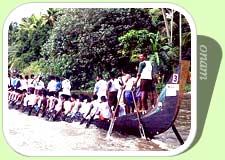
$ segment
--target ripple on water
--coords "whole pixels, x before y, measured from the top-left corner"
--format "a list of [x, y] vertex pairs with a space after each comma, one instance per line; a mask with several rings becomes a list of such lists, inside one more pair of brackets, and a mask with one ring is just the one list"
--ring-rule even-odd
[[[9, 111], [11, 117], [9, 122], [7, 124], [9, 129], [7, 138], [10, 138], [13, 143], [19, 147], [23, 148], [25, 150], [32, 150], [32, 153], [38, 153], [47, 151], [52, 152], [59, 152], [78, 151], [82, 150], [87, 151], [160, 151], [169, 150], [178, 147], [179, 143], [171, 129], [161, 134], [156, 136], [152, 141], [148, 141], [129, 135], [122, 135], [114, 131], [110, 139], [106, 139], [107, 131], [99, 129], [92, 125], [86, 130], [85, 125], [80, 125], [79, 122], [70, 123], [62, 122], [50, 122], [45, 120], [40, 117], [28, 116], [18, 111], [14, 110]], [[188, 136], [190, 128], [190, 111], [183, 108], [179, 114], [176, 121], [176, 125], [178, 130], [181, 134], [185, 141]]]

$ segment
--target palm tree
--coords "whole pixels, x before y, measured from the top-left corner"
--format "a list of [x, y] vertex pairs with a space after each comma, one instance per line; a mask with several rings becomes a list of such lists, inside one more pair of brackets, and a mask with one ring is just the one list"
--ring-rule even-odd
[[47, 14], [44, 15], [43, 18], [44, 19], [46, 24], [47, 24], [51, 27], [53, 28], [55, 21], [57, 21], [57, 17], [60, 15], [59, 10], [59, 9], [50, 8], [47, 10]]
[[36, 15], [33, 14], [29, 17], [22, 18], [22, 22], [20, 24], [20, 29], [26, 31], [32, 31], [36, 29], [39, 24], [39, 21], [41, 17], [36, 16]]

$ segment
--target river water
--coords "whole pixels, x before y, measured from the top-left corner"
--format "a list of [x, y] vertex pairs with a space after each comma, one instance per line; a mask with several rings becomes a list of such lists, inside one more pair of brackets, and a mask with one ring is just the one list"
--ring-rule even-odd
[[[151, 141], [149, 141], [129, 135], [122, 135], [116, 132], [113, 133], [110, 139], [105, 139], [107, 131], [99, 129], [92, 125], [86, 130], [85, 125], [81, 125], [77, 122], [69, 123], [63, 121], [59, 122], [51, 122], [47, 121], [42, 118], [34, 116], [26, 116], [28, 115], [20, 112], [20, 111], [12, 109], [5, 109], [3, 117], [4, 131], [5, 136], [9, 144], [13, 149], [22, 154], [31, 156], [44, 155], [88, 155], [88, 151], [163, 151], [172, 150], [180, 146], [179, 142], [171, 129], [157, 136]], [[190, 94], [186, 94], [184, 98], [177, 118], [175, 124], [180, 134], [185, 141], [189, 134], [191, 123], [190, 98]], [[98, 152], [94, 155], [99, 155]]]

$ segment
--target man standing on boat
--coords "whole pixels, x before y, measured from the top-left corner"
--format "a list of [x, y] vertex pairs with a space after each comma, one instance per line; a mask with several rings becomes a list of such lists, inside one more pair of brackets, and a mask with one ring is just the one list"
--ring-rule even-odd
[[[117, 95], [118, 91], [116, 77], [115, 79], [115, 74], [112, 72], [109, 73], [109, 78], [110, 80], [108, 81], [106, 93], [107, 93], [108, 101], [109, 108], [113, 110], [114, 111], [115, 111], [117, 107], [116, 107], [118, 102]], [[116, 113], [117, 111], [117, 115], [119, 110], [117, 109]]]
[[99, 102], [101, 101], [101, 97], [103, 96], [107, 97], [106, 93], [108, 85], [108, 83], [104, 80], [102, 75], [100, 74], [98, 74], [96, 79], [97, 81], [95, 84], [94, 88], [94, 92], [93, 94], [98, 96], [98, 100]]
[[149, 93], [151, 102], [151, 105], [154, 105], [154, 99], [153, 94], [154, 88], [152, 80], [152, 67], [151, 62], [147, 60], [147, 54], [143, 53], [142, 52], [139, 56], [139, 62], [140, 60], [137, 76], [136, 82], [135, 80], [134, 85], [135, 87], [139, 79], [142, 81], [140, 81], [141, 99], [141, 106], [139, 110], [142, 110], [142, 112], [146, 113], [147, 108], [148, 110], [148, 105], [147, 101], [148, 97], [148, 93]]
[[62, 93], [70, 96], [71, 94], [71, 84], [70, 79], [69, 81], [70, 76], [71, 75], [67, 74], [63, 77], [63, 81], [61, 82], [62, 92], [59, 93], [60, 96]]

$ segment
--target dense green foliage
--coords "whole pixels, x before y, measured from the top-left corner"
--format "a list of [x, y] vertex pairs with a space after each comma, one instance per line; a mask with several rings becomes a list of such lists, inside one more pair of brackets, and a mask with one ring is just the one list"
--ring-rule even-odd
[[[76, 89], [79, 87], [88, 89], [90, 80], [94, 80], [97, 74], [107, 72], [114, 70], [118, 72], [124, 63], [128, 59], [121, 54], [117, 54], [121, 47], [118, 38], [130, 30], [144, 28], [151, 30], [151, 24], [149, 16], [141, 10], [131, 9], [66, 9], [56, 24], [51, 36], [47, 43], [43, 46], [42, 54], [45, 59], [49, 59], [47, 63], [51, 66], [50, 74], [63, 74], [77, 75], [71, 77], [73, 85]], [[124, 65], [129, 66], [129, 63]]]
[[[137, 54], [141, 52], [147, 52], [151, 61], [156, 65], [157, 71], [168, 76], [173, 69], [177, 64], [179, 60], [178, 44], [178, 21], [174, 19], [174, 43], [170, 44], [164, 30], [164, 23], [160, 9], [106, 9], [49, 9], [46, 14], [39, 16], [32, 15], [32, 17], [24, 18], [21, 24], [13, 23], [9, 26], [9, 68], [18, 68], [24, 74], [30, 74], [33, 72], [36, 74], [51, 75], [53, 74], [61, 76], [69, 75], [72, 82], [73, 89], [89, 89], [93, 87], [96, 75], [102, 73], [107, 79], [108, 72], [113, 71], [118, 75], [120, 74], [120, 69], [125, 68], [134, 72], [135, 65], [137, 64]], [[183, 44], [184, 48], [190, 48], [190, 31], [189, 26], [185, 26], [185, 30], [186, 40]], [[177, 18], [177, 11], [173, 16]]]
[[128, 32], [123, 36], [119, 38], [119, 40], [123, 46], [123, 50], [121, 52], [129, 57], [130, 57], [130, 61], [133, 62], [137, 61], [138, 54], [141, 53], [145, 53], [149, 54], [149, 59], [154, 67], [155, 68], [155, 72], [159, 72], [160, 71], [164, 73], [167, 72], [171, 72], [178, 63], [178, 60], [179, 54], [175, 47], [170, 46], [167, 41], [167, 37], [159, 34], [159, 32], [155, 33], [150, 32], [147, 30], [131, 30]]
[[32, 16], [27, 18], [23, 18], [21, 23], [19, 24], [15, 23], [11, 23], [9, 27], [9, 67], [15, 67], [21, 70], [29, 66], [32, 62], [37, 61], [42, 57], [40, 53], [41, 49], [44, 44], [48, 39], [50, 35], [50, 32], [53, 27], [51, 23], [52, 19], [52, 16], [56, 16], [57, 11], [52, 9], [49, 9], [47, 15], [39, 16], [32, 15]]

